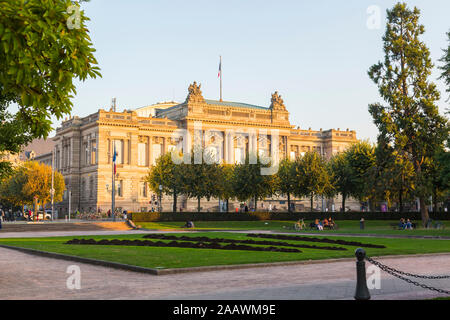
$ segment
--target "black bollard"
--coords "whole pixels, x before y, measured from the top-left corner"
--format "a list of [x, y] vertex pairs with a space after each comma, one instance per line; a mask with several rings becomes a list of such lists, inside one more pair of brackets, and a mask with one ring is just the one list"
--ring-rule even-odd
[[360, 248], [359, 248], [355, 251], [355, 255], [357, 259], [356, 265], [357, 269], [357, 280], [355, 296], [354, 295], [355, 300], [368, 300], [371, 298], [370, 295], [367, 285], [366, 275], [365, 262], [366, 253], [364, 249]]

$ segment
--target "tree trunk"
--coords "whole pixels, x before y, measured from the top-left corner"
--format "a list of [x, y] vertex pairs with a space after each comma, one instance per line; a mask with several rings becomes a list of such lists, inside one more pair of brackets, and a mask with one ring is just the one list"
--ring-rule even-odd
[[427, 224], [429, 219], [429, 215], [427, 207], [425, 203], [425, 199], [423, 197], [419, 197], [420, 208], [421, 214], [423, 228], [424, 226], [425, 228]]
[[229, 213], [229, 199], [226, 199], [226, 212]]
[[288, 205], [288, 212], [291, 213], [291, 203], [290, 198], [290, 194], [288, 191], [287, 195]]
[[347, 197], [345, 192], [344, 194], [343, 192], [342, 197], [342, 209], [344, 213], [345, 211], [345, 207], [346, 197]]
[[254, 201], [255, 210], [256, 212], [257, 204], [257, 199], [256, 195]]
[[436, 213], [437, 211], [437, 189], [435, 186], [433, 189], [433, 213]]
[[197, 201], [198, 199], [198, 211], [200, 214], [201, 209], [200, 205], [201, 197], [198, 197]]
[[403, 197], [402, 199], [403, 188], [400, 189], [399, 198], [399, 212], [402, 213], [403, 213]]
[[314, 195], [312, 192], [310, 202], [311, 209], [311, 212], [313, 212], [313, 199]]
[[173, 196], [173, 212], [177, 212], [177, 195], [176, 191], [174, 191]]

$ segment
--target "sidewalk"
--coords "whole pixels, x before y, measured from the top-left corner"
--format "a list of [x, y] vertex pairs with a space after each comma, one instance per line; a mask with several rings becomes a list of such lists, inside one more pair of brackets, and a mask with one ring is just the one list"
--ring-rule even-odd
[[[223, 270], [185, 274], [178, 274], [155, 276], [66, 261], [34, 256], [8, 249], [0, 248], [0, 278], [2, 282], [0, 294], [4, 299], [171, 299], [218, 300], [226, 299], [239, 300], [244, 299], [267, 300], [306, 300], [353, 299], [356, 273], [355, 262], [346, 261], [309, 265], [298, 265], [232, 270]], [[384, 258], [379, 261], [403, 271], [421, 274], [449, 274], [450, 254], [432, 257]], [[438, 297], [443, 295], [412, 285], [381, 272], [381, 290], [371, 290], [372, 299], [420, 299]], [[67, 267], [76, 264], [81, 269], [81, 290], [68, 290], [66, 284], [68, 278]], [[450, 291], [450, 279], [443, 280], [420, 280], [420, 282]], [[29, 275], [26, 277], [17, 277], [15, 273], [10, 271], [17, 265], [21, 265], [21, 273]], [[36, 270], [45, 270], [45, 272], [36, 272]]]

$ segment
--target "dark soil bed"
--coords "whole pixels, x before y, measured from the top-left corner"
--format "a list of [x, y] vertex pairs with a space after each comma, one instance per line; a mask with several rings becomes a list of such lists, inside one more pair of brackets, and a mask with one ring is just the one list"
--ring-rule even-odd
[[387, 248], [384, 245], [366, 244], [358, 242], [352, 241], [339, 240], [335, 240], [324, 238], [307, 237], [297, 236], [280, 235], [260, 234], [247, 234], [248, 237], [261, 238], [277, 239], [284, 240], [305, 241], [310, 242], [325, 243], [329, 243], [350, 246], [356, 246], [370, 248]]
[[239, 240], [219, 238], [199, 237], [191, 237], [183, 236], [179, 237], [175, 236], [160, 234], [150, 234], [143, 236], [143, 238], [152, 239], [170, 240], [202, 242], [219, 243], [249, 244], [258, 245], [283, 246], [301, 248], [315, 249], [326, 250], [336, 250], [345, 251], [348, 249], [341, 247], [337, 247], [317, 246], [313, 245], [293, 244], [288, 243], [279, 241], [273, 241], [243, 240]]
[[131, 246], [139, 246], [162, 247], [175, 247], [184, 248], [207, 249], [234, 250], [257, 251], [285, 252], [296, 253], [300, 253], [301, 251], [297, 249], [282, 248], [274, 247], [257, 247], [245, 245], [234, 244], [222, 245], [217, 243], [197, 242], [196, 243], [190, 242], [179, 242], [175, 241], [167, 242], [158, 241], [156, 242], [148, 240], [119, 240], [115, 239], [111, 240], [101, 240], [97, 241], [93, 239], [73, 239], [66, 242], [65, 244], [90, 245], [108, 245]]

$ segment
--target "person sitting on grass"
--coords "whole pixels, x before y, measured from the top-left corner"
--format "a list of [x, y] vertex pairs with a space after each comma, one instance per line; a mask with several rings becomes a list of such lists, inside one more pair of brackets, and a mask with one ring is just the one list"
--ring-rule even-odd
[[405, 223], [405, 219], [403, 218], [401, 218], [398, 225], [399, 229], [403, 230], [403, 228], [404, 230], [406, 225]]
[[317, 228], [319, 231], [323, 231], [323, 226], [321, 221], [318, 221]]
[[407, 219], [406, 226], [405, 224], [405, 229], [413, 230], [411, 229], [413, 229], [412, 225], [412, 221], [411, 223], [410, 219]]
[[187, 221], [185, 225], [184, 224], [183, 228], [194, 228], [194, 223], [191, 221]]
[[327, 219], [324, 219], [322, 223], [324, 228], [329, 228], [330, 227], [329, 223]]

